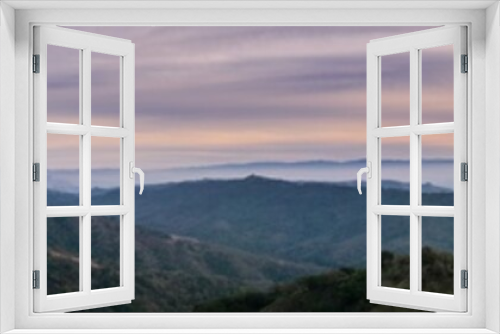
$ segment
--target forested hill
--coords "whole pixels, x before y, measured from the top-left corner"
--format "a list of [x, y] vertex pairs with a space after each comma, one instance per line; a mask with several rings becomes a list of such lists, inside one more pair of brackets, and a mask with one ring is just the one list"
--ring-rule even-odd
[[[218, 244], [256, 254], [278, 258], [293, 262], [308, 263], [329, 267], [364, 267], [366, 251], [366, 196], [358, 194], [357, 190], [349, 184], [282, 181], [253, 176], [237, 180], [205, 180], [147, 186], [142, 196], [136, 195], [136, 224], [159, 232], [197, 238], [202, 241]], [[453, 247], [453, 224], [441, 224], [438, 218], [430, 218], [426, 219], [423, 239], [428, 247], [452, 251]], [[385, 250], [405, 252], [408, 242], [409, 224], [404, 222], [408, 217], [388, 216], [381, 219], [389, 226], [401, 222], [396, 229], [387, 234], [384, 244]], [[394, 182], [382, 191], [382, 204], [409, 204], [408, 186]], [[92, 204], [118, 204], [119, 194], [117, 189], [106, 190], [94, 188]], [[431, 192], [423, 192], [423, 202], [438, 205], [453, 205], [453, 194], [449, 192]], [[68, 205], [78, 200], [75, 195], [49, 191], [48, 200], [51, 205]]]
[[[136, 196], [136, 299], [132, 304], [106, 309], [117, 311], [152, 312], [181, 312], [213, 308], [212, 302], [232, 303], [247, 294], [272, 301], [257, 310], [277, 310], [293, 301], [283, 301], [282, 290], [302, 288], [301, 277], [311, 277], [312, 282], [331, 282], [338, 285], [337, 277], [344, 277], [353, 281], [353, 288], [360, 289], [357, 294], [352, 291], [353, 296], [363, 295], [359, 303], [364, 303], [364, 285], [356, 280], [364, 276], [366, 235], [366, 198], [359, 195], [353, 185], [347, 184], [281, 181], [252, 176], [239, 180], [207, 180], [147, 186], [142, 196]], [[74, 291], [79, 288], [71, 285], [78, 281], [78, 224], [73, 224], [51, 221], [57, 234], [48, 233], [49, 245], [49, 292]], [[113, 217], [94, 217], [92, 227], [92, 288], [112, 287], [118, 284], [118, 226]], [[383, 247], [390, 254], [403, 254], [408, 248], [409, 224], [403, 221], [409, 217], [382, 217], [382, 224], [393, 226], [383, 236]], [[453, 249], [453, 224], [444, 224], [429, 219], [422, 233], [426, 245], [438, 250], [448, 251]], [[383, 204], [404, 204], [408, 199], [407, 185], [395, 183], [382, 191]], [[119, 192], [115, 190], [93, 189], [92, 204], [116, 204]], [[423, 195], [426, 201], [441, 205], [451, 205], [453, 200], [451, 192], [433, 191]], [[48, 191], [49, 205], [69, 205], [78, 199], [75, 195]], [[345, 309], [359, 310], [363, 308], [348, 303]], [[405, 284], [404, 279], [397, 284]]]
[[[196, 306], [194, 310], [198, 312], [383, 312], [414, 311], [405, 309], [372, 304], [366, 297], [366, 270], [362, 269], [343, 268], [316, 275], [300, 278], [293, 282], [277, 285], [266, 291], [251, 291], [215, 300]], [[422, 252], [424, 277], [423, 286], [426, 291], [453, 294], [453, 256], [448, 253], [435, 251], [429, 248], [424, 248]], [[409, 273], [409, 257], [384, 251], [382, 259], [384, 270], [383, 286], [409, 288], [408, 278], [401, 275], [401, 273]]]
[[[140, 227], [136, 227], [135, 240], [136, 254], [135, 259], [136, 297], [132, 304], [103, 309], [98, 311], [169, 312], [183, 312], [192, 311], [194, 305], [250, 289], [260, 291], [281, 282], [286, 282], [303, 276], [321, 272], [327, 269], [313, 265], [292, 263], [263, 256], [257, 256], [240, 250], [203, 242], [195, 239], [165, 234]], [[49, 235], [48, 246], [48, 294], [79, 291], [78, 239], [79, 227], [66, 218], [54, 218], [48, 221], [49, 230], [63, 232]], [[119, 286], [119, 225], [116, 219], [109, 217], [99, 217], [92, 222], [92, 289], [107, 288]]]
[[[364, 267], [366, 250], [366, 196], [358, 194], [356, 188], [348, 184], [282, 181], [253, 176], [237, 180], [207, 180], [148, 186], [141, 196], [136, 195], [136, 225], [166, 233], [187, 236], [253, 253], [301, 263], [313, 263], [317, 265], [331, 267]], [[441, 224], [435, 218], [426, 218], [426, 227], [423, 231], [426, 245], [437, 249], [452, 250], [453, 224]], [[400, 221], [404, 223], [388, 234], [384, 245], [385, 249], [398, 252], [404, 250], [408, 242], [409, 224], [402, 221], [408, 217], [382, 217], [383, 224], [393, 225]], [[382, 192], [382, 204], [409, 204], [408, 186], [394, 182]], [[436, 205], [453, 205], [453, 194], [449, 192], [424, 192], [422, 201]], [[98, 192], [92, 203], [112, 204], [119, 195], [117, 190]]]

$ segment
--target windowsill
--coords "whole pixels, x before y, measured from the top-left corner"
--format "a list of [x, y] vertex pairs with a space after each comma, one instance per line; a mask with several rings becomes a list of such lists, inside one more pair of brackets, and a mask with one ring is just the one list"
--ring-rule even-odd
[[373, 333], [396, 334], [452, 334], [477, 334], [496, 333], [486, 329], [392, 329], [206, 329], [202, 330], [198, 329], [154, 329], [147, 330], [133, 329], [125, 330], [79, 329], [64, 330], [60, 329], [51, 330], [45, 329], [19, 329], [6, 332], [5, 334], [84, 334], [90, 333], [95, 334], [172, 334], [231, 334], [235, 333], [248, 334], [341, 334], [369, 334]]

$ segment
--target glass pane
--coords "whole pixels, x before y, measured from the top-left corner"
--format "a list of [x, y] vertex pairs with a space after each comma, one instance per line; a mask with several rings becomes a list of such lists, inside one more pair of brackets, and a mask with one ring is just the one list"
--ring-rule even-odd
[[121, 148], [120, 146], [121, 142], [121, 138], [92, 137], [91, 143], [92, 149], [92, 171], [91, 175], [92, 181], [92, 205], [120, 205], [120, 174], [121, 158], [120, 154]]
[[92, 267], [91, 272], [92, 278], [91, 289], [98, 289], [116, 287], [120, 286], [120, 216], [95, 216], [91, 218], [91, 245]]
[[56, 218], [47, 218], [47, 294], [55, 294], [71, 292], [76, 292], [80, 290], [80, 284], [79, 280], [80, 274], [80, 260], [79, 256], [80, 230], [80, 217], [60, 217]]
[[79, 194], [79, 184], [80, 180], [79, 173], [79, 163], [80, 157], [79, 152], [80, 140], [80, 136], [71, 135], [47, 134], [47, 206], [76, 206], [80, 205]]
[[79, 77], [80, 61], [80, 50], [57, 46], [49, 45], [47, 47], [47, 118], [48, 122], [68, 123], [79, 124], [80, 120], [79, 112], [80, 100], [80, 81]]
[[409, 125], [410, 105], [410, 59], [409, 52], [404, 53], [384, 56], [381, 57], [381, 115], [383, 127]]
[[410, 259], [410, 217], [406, 216], [381, 216], [381, 239], [382, 251], [381, 268], [382, 286], [404, 289], [409, 289], [410, 285], [410, 271], [409, 267]]
[[409, 185], [410, 181], [410, 165], [409, 161], [410, 153], [410, 141], [409, 137], [392, 137], [381, 139], [381, 174], [382, 186], [381, 205], [410, 205]]
[[454, 237], [454, 219], [449, 217], [422, 217], [421, 233], [422, 237], [422, 291], [450, 294], [454, 293], [453, 283], [454, 273], [453, 257]]
[[422, 171], [421, 175], [422, 179], [422, 205], [454, 206], [454, 134], [439, 134], [437, 135], [427, 135], [421, 136]]
[[92, 72], [91, 76], [92, 86], [92, 125], [120, 127], [120, 57], [116, 56], [92, 52]]
[[453, 45], [449, 45], [435, 48], [421, 50], [422, 77], [421, 82], [422, 91], [421, 95], [422, 111], [422, 124], [429, 123], [450, 122], [454, 122], [454, 73], [453, 69], [454, 65]]

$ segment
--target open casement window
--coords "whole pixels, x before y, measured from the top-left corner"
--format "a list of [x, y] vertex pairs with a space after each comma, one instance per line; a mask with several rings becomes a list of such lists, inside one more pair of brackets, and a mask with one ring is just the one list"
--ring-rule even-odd
[[[467, 178], [466, 166], [467, 160], [467, 66], [466, 27], [448, 26], [371, 41], [367, 46], [367, 199], [367, 298], [373, 303], [423, 310], [465, 312], [467, 308], [467, 291], [462, 281], [467, 273]], [[441, 274], [448, 271], [450, 277], [448, 290], [441, 287], [447, 281], [430, 269], [426, 245], [436, 246], [447, 237], [443, 234], [449, 235], [448, 256], [452, 256], [448, 268], [441, 268]], [[430, 191], [426, 178], [432, 171], [428, 164], [449, 162], [450, 191], [449, 198], [454, 201], [442, 202], [441, 190]], [[385, 169], [385, 163], [406, 164], [406, 173], [409, 185], [409, 194], [391, 198], [385, 190], [384, 181], [393, 177], [389, 168]], [[400, 250], [405, 250], [405, 256], [409, 256], [409, 262], [398, 264], [401, 271], [388, 280], [384, 276], [384, 256], [392, 256]], [[435, 147], [439, 151], [449, 147], [449, 156], [433, 156], [434, 160], [427, 159], [427, 153]], [[387, 245], [385, 236], [390, 235], [394, 238], [395, 233], [399, 234], [399, 242]], [[433, 70], [449, 68], [449, 75], [433, 76]], [[404, 160], [400, 155], [392, 156], [391, 146], [406, 153]], [[432, 54], [440, 56], [441, 62], [432, 62]], [[448, 118], [439, 117], [438, 113], [447, 114]], [[433, 279], [442, 281], [433, 285]], [[400, 280], [394, 280], [399, 274]]]
[[[33, 278], [34, 312], [64, 312], [127, 303], [134, 299], [134, 172], [140, 172], [134, 166], [134, 57], [135, 47], [130, 41], [55, 27], [38, 26], [34, 28], [33, 80], [34, 100], [34, 259]], [[116, 198], [104, 203], [92, 203], [93, 191], [99, 191], [99, 185], [91, 180], [93, 172], [93, 159], [109, 155], [116, 156]], [[59, 193], [59, 200], [54, 203], [48, 197], [52, 182], [50, 172], [70, 173], [61, 162], [73, 157], [76, 162], [74, 171], [79, 187], [72, 195]], [[91, 76], [103, 80], [110, 80], [114, 74], [116, 81], [115, 104], [109, 103], [96, 108], [91, 94], [100, 94], [98, 84], [92, 93], [93, 82]], [[113, 255], [117, 264], [113, 272], [107, 272], [107, 261], [96, 263], [91, 250], [96, 247], [111, 248], [99, 233], [104, 227], [116, 237], [116, 248], [103, 253]], [[61, 118], [54, 123], [49, 116], [58, 105], [52, 102], [53, 85], [64, 85], [63, 105], [67, 114], [73, 113], [74, 117]], [[94, 73], [93, 60], [100, 57], [111, 57], [117, 63], [115, 73]], [[107, 113], [106, 108], [113, 108], [117, 111], [112, 126], [105, 126], [90, 114]], [[97, 286], [92, 280], [92, 275], [104, 275], [109, 286]], [[61, 69], [71, 67], [73, 75], [69, 77], [61, 77]], [[47, 62], [54, 52], [62, 52], [66, 57], [57, 56], [57, 61]], [[115, 143], [112, 150], [101, 143], [109, 141]], [[55, 150], [59, 156], [55, 160], [47, 155]]]

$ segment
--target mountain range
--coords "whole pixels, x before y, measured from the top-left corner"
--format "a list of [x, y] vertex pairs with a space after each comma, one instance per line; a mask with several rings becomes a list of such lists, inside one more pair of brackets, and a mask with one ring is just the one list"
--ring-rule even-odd
[[[165, 169], [143, 169], [146, 175], [145, 180], [147, 184], [153, 184], [190, 181], [205, 179], [223, 180], [238, 179], [254, 174], [270, 178], [293, 181], [341, 182], [354, 179], [358, 170], [366, 165], [365, 159], [344, 161], [322, 160], [287, 162], [257, 162], [180, 167]], [[453, 160], [439, 159], [429, 160], [424, 159], [422, 163], [424, 182], [429, 182], [439, 187], [453, 188], [453, 179], [451, 171], [453, 170]], [[79, 181], [79, 170], [65, 169], [63, 170], [48, 170], [48, 185], [50, 189], [66, 192], [78, 193]], [[391, 180], [408, 184], [409, 178], [409, 162], [404, 160], [383, 160], [382, 165], [384, 181], [389, 175]], [[120, 171], [116, 169], [93, 169], [91, 174], [92, 180], [92, 187], [108, 189], [118, 187]]]
[[[250, 176], [239, 180], [207, 180], [155, 185], [149, 185], [141, 196], [136, 196], [136, 226], [171, 235], [178, 235], [232, 248], [262, 256], [267, 256], [301, 264], [310, 264], [331, 268], [364, 266], [366, 249], [366, 197], [359, 195], [354, 187], [343, 184], [311, 182], [294, 182], [270, 179], [257, 176]], [[423, 239], [426, 245], [443, 250], [452, 251], [453, 224], [441, 224], [443, 218], [426, 218]], [[401, 222], [396, 230], [391, 230], [383, 246], [388, 250], [399, 251], [407, 250], [409, 232], [408, 217], [388, 216], [382, 218], [383, 226], [390, 226]], [[382, 193], [383, 203], [392, 205], [405, 204], [409, 197], [407, 189], [402, 186], [384, 189]], [[444, 192], [423, 193], [423, 201], [444, 206], [453, 204], [453, 194]], [[77, 195], [48, 191], [49, 205], [70, 205], [78, 202]], [[92, 203], [104, 205], [117, 204], [119, 189], [97, 192], [92, 198]]]
[[[141, 196], [136, 195], [136, 298], [131, 304], [101, 309], [97, 311], [129, 312], [160, 312], [223, 311], [232, 305], [237, 309], [241, 306], [249, 311], [290, 311], [296, 304], [296, 310], [303, 310], [300, 306], [316, 309], [312, 301], [323, 289], [335, 289], [336, 284], [346, 284], [345, 279], [352, 279], [352, 296], [335, 295], [336, 302], [317, 305], [317, 310], [341, 310], [346, 311], [381, 310], [366, 304], [364, 278], [366, 251], [366, 196], [359, 194], [354, 186], [348, 183], [296, 182], [272, 179], [252, 175], [241, 179], [229, 180], [205, 180], [149, 185]], [[48, 222], [48, 253], [49, 293], [58, 293], [78, 290], [78, 223], [72, 223], [70, 218], [50, 218]], [[117, 286], [119, 282], [119, 225], [116, 217], [92, 217], [92, 285], [94, 289]], [[383, 216], [382, 221], [382, 245], [384, 252], [407, 259], [409, 248], [409, 217]], [[453, 223], [443, 223], [443, 218], [426, 217], [422, 229], [422, 245], [440, 254], [453, 254]], [[407, 185], [395, 182], [381, 191], [384, 204], [405, 204], [409, 197]], [[453, 193], [430, 188], [431, 192], [423, 192], [423, 201], [437, 205], [453, 205]], [[118, 204], [119, 189], [99, 189], [93, 192], [92, 205]], [[48, 189], [48, 205], [78, 205], [78, 195]], [[409, 274], [403, 260], [389, 262], [391, 282], [404, 286], [407, 282]], [[431, 269], [436, 272], [436, 281], [446, 281], [448, 257], [440, 255]], [[322, 282], [317, 290], [310, 290], [311, 294], [297, 293], [297, 299], [287, 299], [286, 292], [301, 291], [308, 282]]]

